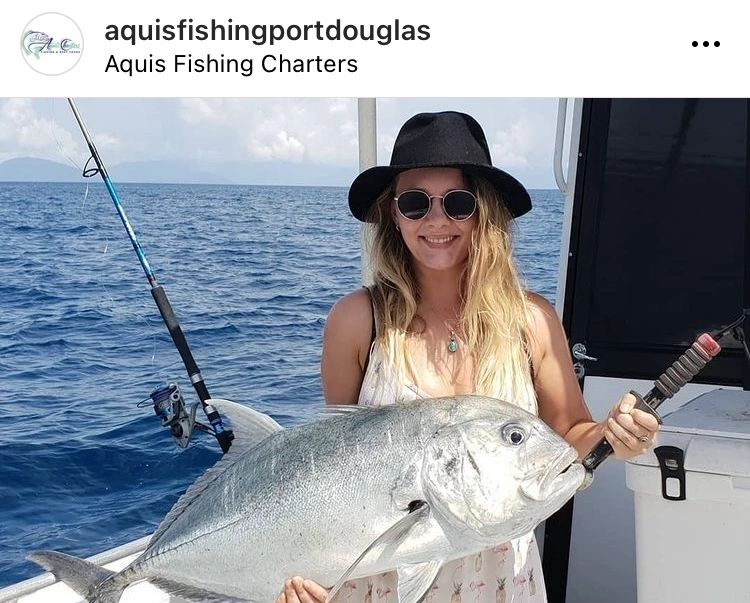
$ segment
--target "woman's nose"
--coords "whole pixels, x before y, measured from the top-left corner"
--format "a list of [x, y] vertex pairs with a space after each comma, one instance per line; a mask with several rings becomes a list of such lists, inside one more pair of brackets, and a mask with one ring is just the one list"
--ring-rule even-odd
[[443, 203], [443, 198], [439, 196], [432, 196], [431, 199], [431, 204], [430, 209], [425, 219], [429, 221], [449, 221], [448, 217], [444, 210]]

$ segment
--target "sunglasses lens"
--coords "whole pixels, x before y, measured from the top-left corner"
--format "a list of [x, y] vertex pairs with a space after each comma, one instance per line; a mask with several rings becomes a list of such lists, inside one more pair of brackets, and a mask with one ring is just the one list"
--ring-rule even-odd
[[465, 220], [472, 216], [476, 209], [476, 198], [469, 191], [456, 190], [448, 193], [443, 200], [443, 204], [446, 215], [453, 219], [458, 221]]
[[426, 193], [419, 191], [406, 191], [399, 196], [397, 202], [397, 206], [400, 213], [406, 218], [412, 220], [417, 220], [426, 216], [430, 208], [430, 199]]

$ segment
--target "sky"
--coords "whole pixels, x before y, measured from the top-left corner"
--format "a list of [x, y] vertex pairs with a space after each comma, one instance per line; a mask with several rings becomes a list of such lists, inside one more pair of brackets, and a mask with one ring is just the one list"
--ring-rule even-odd
[[[97, 99], [78, 99], [78, 106], [105, 162], [110, 165], [131, 161], [182, 160], [210, 165], [234, 162], [285, 162], [309, 170], [321, 165], [345, 168], [332, 184], [348, 185], [347, 174], [354, 176], [358, 170], [357, 129], [357, 101], [353, 98], [322, 98], [240, 99], [218, 98], [132, 99]], [[398, 129], [413, 114], [424, 111], [457, 110], [470, 113], [485, 129], [494, 165], [512, 173], [529, 188], [555, 188], [552, 164], [558, 100], [554, 98], [523, 99], [413, 98], [383, 98], [377, 100], [378, 146], [378, 164], [387, 164]], [[80, 167], [89, 156], [66, 101], [60, 98], [48, 99], [9, 98], [0, 100], [0, 162], [14, 157], [31, 157], [47, 159]]]

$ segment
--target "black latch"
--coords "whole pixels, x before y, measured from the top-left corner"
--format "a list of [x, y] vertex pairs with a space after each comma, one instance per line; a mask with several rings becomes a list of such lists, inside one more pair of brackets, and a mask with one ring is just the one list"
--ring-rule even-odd
[[[661, 471], [662, 491], [663, 498], [669, 500], [678, 501], [686, 499], [686, 480], [684, 464], [684, 450], [673, 446], [659, 446], [653, 450], [659, 462]], [[679, 487], [677, 494], [670, 494], [674, 489], [676, 483]]]

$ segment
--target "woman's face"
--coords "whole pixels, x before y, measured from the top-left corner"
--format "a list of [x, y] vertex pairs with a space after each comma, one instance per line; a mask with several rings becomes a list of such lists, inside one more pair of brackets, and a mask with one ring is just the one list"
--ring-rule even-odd
[[[469, 219], [462, 221], [454, 221], [446, 215], [440, 198], [433, 198], [429, 213], [424, 218], [417, 220], [409, 220], [402, 216], [393, 201], [393, 217], [401, 233], [403, 240], [417, 263], [428, 269], [435, 270], [445, 270], [461, 266], [468, 256], [472, 233], [477, 223], [477, 212]], [[468, 185], [461, 171], [456, 168], [419, 168], [402, 172], [397, 178], [395, 196], [407, 190], [421, 190], [432, 196], [442, 196], [452, 190], [468, 190]]]

